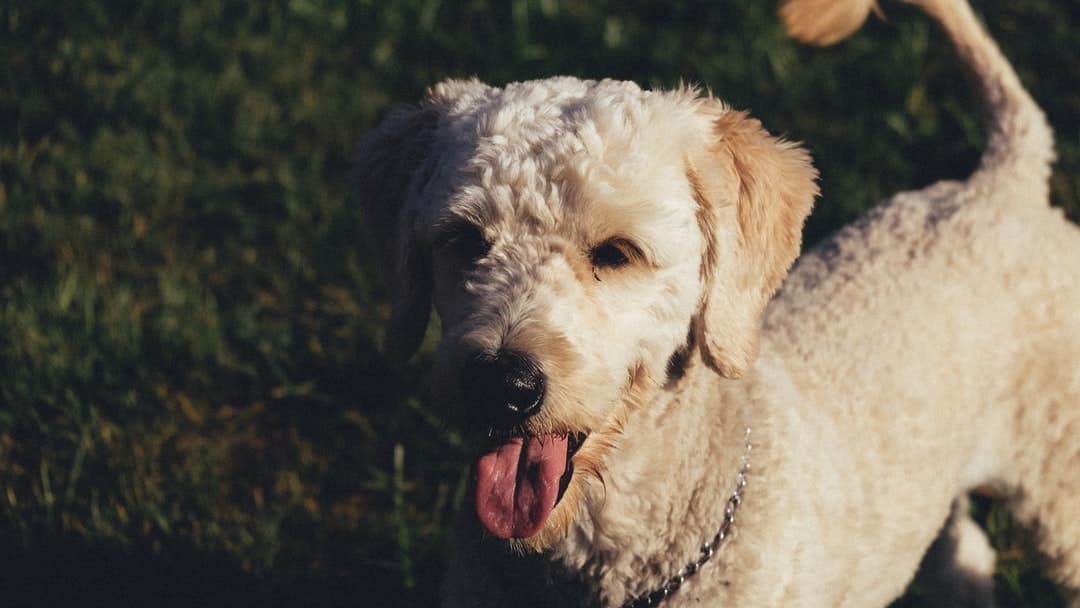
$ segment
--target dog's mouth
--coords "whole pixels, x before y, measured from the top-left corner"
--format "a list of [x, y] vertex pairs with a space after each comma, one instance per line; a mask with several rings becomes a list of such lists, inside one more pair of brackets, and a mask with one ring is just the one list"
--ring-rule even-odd
[[573, 476], [573, 457], [587, 438], [587, 432], [540, 435], [515, 435], [495, 440], [476, 461], [476, 509], [479, 520], [492, 535], [505, 539], [530, 537], [539, 532], [565, 492]]

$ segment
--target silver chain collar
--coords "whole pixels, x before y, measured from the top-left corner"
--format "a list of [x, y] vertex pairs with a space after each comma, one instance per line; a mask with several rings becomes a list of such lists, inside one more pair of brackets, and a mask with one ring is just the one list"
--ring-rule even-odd
[[728, 537], [735, 520], [735, 514], [742, 501], [743, 492], [747, 484], [747, 477], [750, 468], [749, 458], [752, 447], [750, 440], [750, 428], [747, 426], [745, 433], [745, 449], [736, 479], [735, 490], [729, 498], [725, 507], [723, 520], [715, 536], [701, 547], [700, 555], [696, 559], [685, 566], [676, 574], [668, 579], [657, 589], [643, 593], [626, 601], [621, 608], [646, 608], [656, 606], [679, 590], [685, 581], [695, 575], [713, 556], [717, 550]]

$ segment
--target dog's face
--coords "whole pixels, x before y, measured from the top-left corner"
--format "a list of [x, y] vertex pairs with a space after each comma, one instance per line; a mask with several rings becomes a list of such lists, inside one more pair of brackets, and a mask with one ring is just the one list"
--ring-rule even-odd
[[557, 540], [577, 513], [587, 484], [602, 476], [606, 456], [618, 443], [623, 422], [667, 385], [671, 363], [696, 353], [716, 372], [734, 378], [753, 362], [760, 313], [799, 250], [801, 226], [816, 193], [815, 174], [804, 151], [769, 136], [758, 123], [692, 91], [646, 92], [631, 83], [560, 78], [492, 88], [475, 81], [450, 81], [434, 88], [421, 108], [392, 115], [360, 146], [357, 187], [375, 237], [393, 262], [395, 308], [387, 340], [392, 356], [407, 357], [422, 339], [432, 301], [440, 316], [444, 333], [435, 358], [433, 398], [471, 434], [477, 448], [475, 499], [477, 516], [491, 534], [540, 549]]

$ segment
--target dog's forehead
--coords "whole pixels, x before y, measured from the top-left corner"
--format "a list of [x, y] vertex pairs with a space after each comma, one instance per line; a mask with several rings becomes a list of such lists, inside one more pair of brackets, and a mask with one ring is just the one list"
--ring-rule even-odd
[[469, 90], [451, 103], [441, 128], [442, 156], [449, 159], [447, 176], [449, 195], [439, 214], [463, 217], [481, 225], [502, 222], [533, 226], [548, 232], [558, 227], [591, 226], [618, 232], [620, 217], [639, 226], [655, 218], [662, 225], [674, 198], [687, 198], [685, 154], [699, 133], [707, 130], [698, 111], [701, 102], [694, 90], [659, 92], [643, 90], [634, 83], [608, 80], [588, 81], [564, 77], [510, 84], [500, 90], [488, 87]]

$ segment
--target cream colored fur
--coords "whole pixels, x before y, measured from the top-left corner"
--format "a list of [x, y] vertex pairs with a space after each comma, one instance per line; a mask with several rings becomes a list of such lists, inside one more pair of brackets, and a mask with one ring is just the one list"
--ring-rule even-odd
[[[429, 296], [442, 320], [443, 336], [434, 360], [433, 397], [471, 436], [482, 437], [486, 429], [470, 427], [458, 383], [464, 359], [471, 351], [511, 348], [536, 358], [549, 383], [541, 412], [523, 424], [529, 434], [590, 432], [574, 462], [576, 471], [565, 495], [537, 536], [506, 543], [483, 534], [470, 508], [463, 514], [445, 585], [446, 606], [617, 606], [677, 573], [717, 531], [744, 451], [744, 428], [752, 428], [749, 482], [730, 539], [664, 606], [883, 606], [902, 593], [935, 537], [943, 572], [962, 572], [972, 581], [955, 595], [986, 604], [989, 567], [985, 542], [957, 502], [974, 486], [992, 484], [1009, 497], [1017, 518], [1032, 525], [1053, 573], [1070, 593], [1080, 587], [1080, 233], [1046, 202], [1053, 139], [1042, 115], [963, 0], [918, 0], [944, 27], [982, 89], [990, 119], [990, 140], [979, 169], [969, 178], [896, 195], [803, 256], [770, 301], [798, 250], [801, 226], [816, 193], [815, 174], [803, 149], [772, 137], [755, 121], [693, 91], [649, 92], [629, 83], [561, 78], [491, 87], [475, 81], [450, 81], [436, 86], [420, 107], [393, 115], [360, 145], [357, 186], [379, 245], [390, 256], [396, 306], [387, 346], [401, 358], [415, 349], [426, 326]], [[831, 42], [855, 29], [873, 5], [863, 0], [789, 0], [783, 9], [792, 31], [808, 40]], [[589, 253], [613, 238], [627, 250], [628, 265], [597, 268]], [[484, 247], [461, 246], [464, 225], [479, 231]]]

